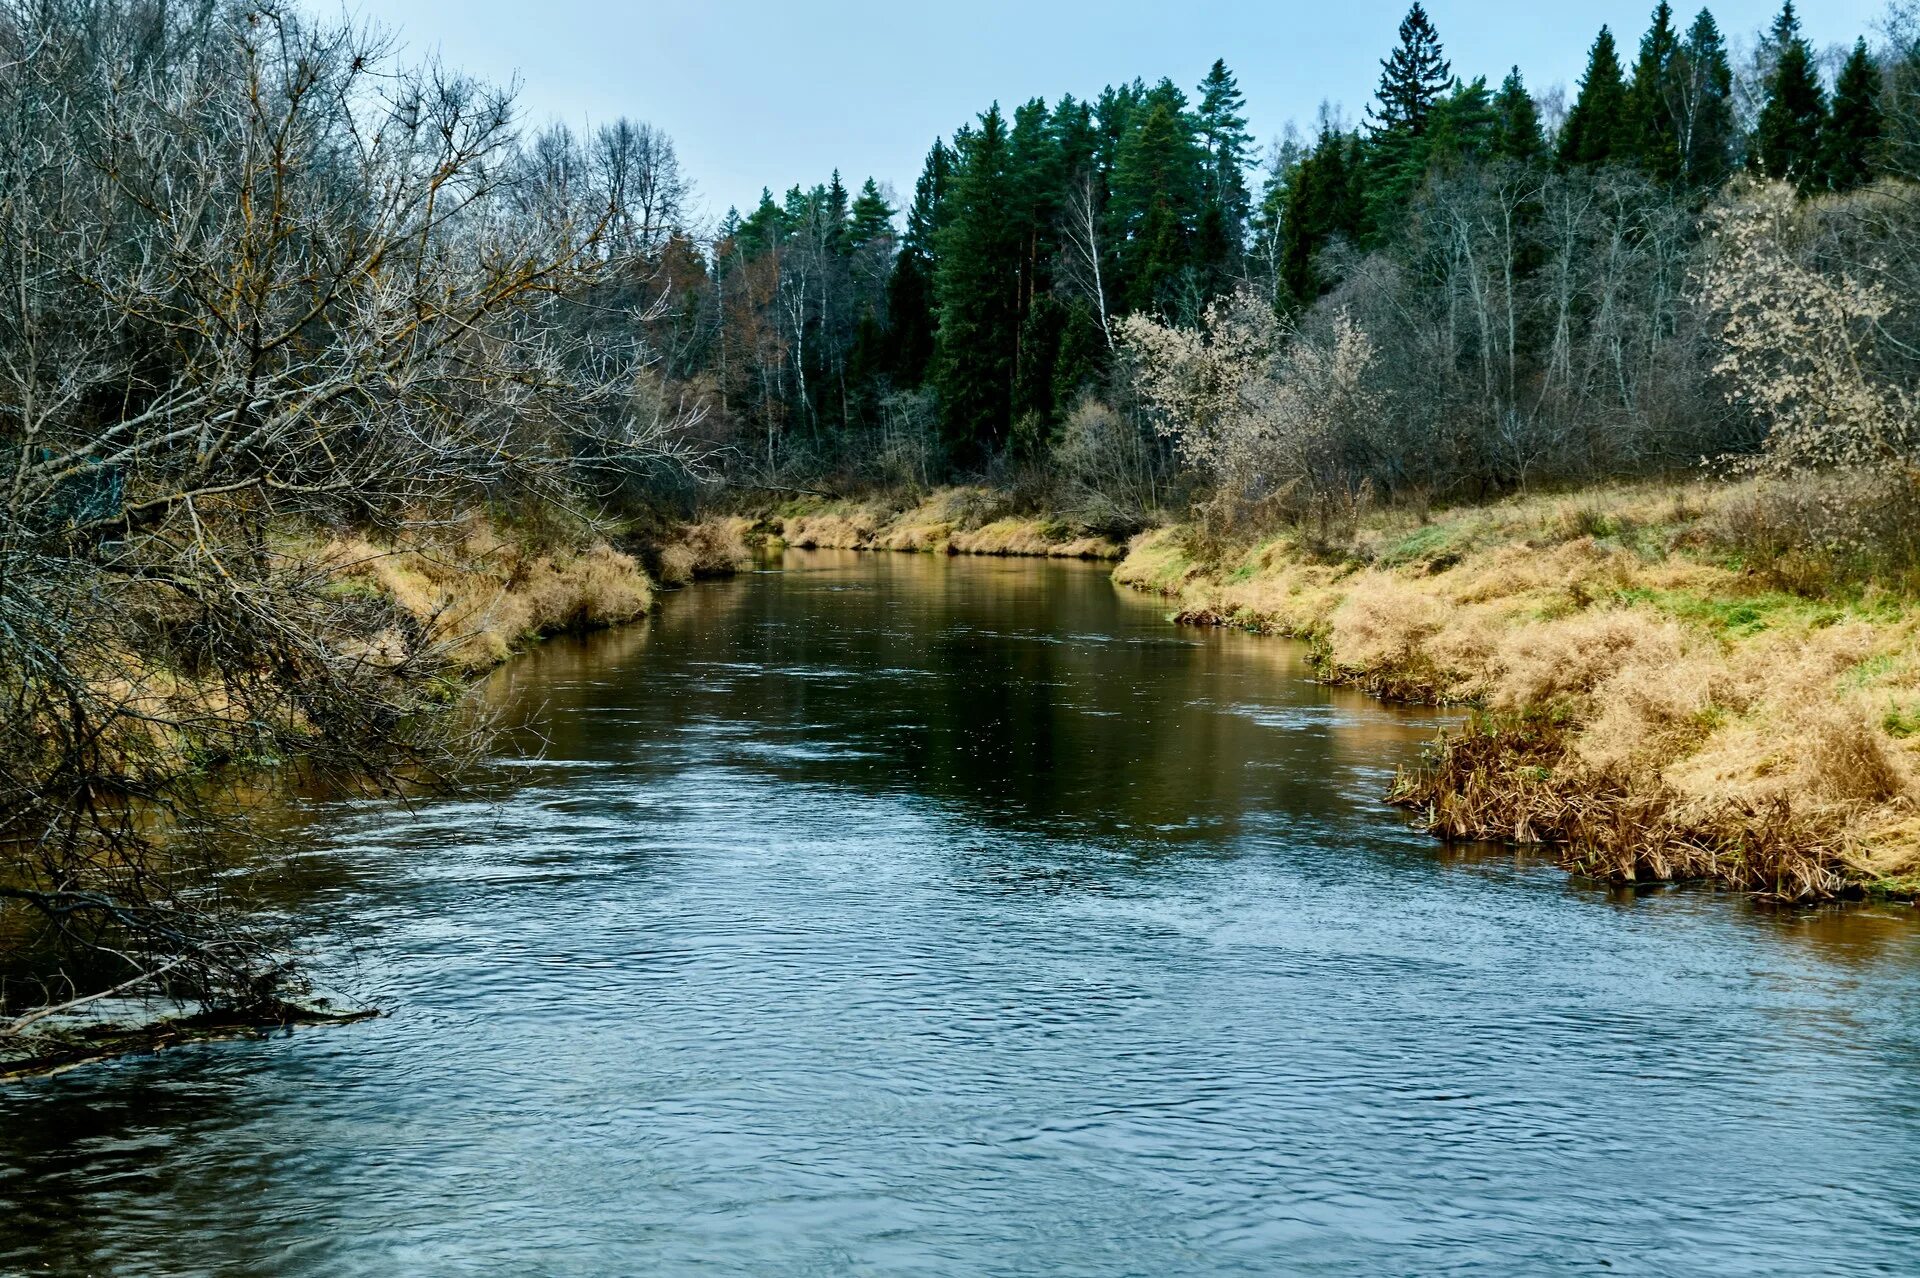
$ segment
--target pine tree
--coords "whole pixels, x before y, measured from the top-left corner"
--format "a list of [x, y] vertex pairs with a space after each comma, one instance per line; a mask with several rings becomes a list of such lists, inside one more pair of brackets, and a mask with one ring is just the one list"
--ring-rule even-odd
[[1051, 265], [1057, 250], [1055, 238], [1064, 179], [1058, 142], [1045, 100], [1036, 98], [1017, 108], [1009, 138], [1009, 168], [1022, 247], [1018, 303], [1023, 317], [1050, 285]]
[[1625, 149], [1650, 176], [1663, 183], [1677, 182], [1683, 169], [1674, 104], [1674, 78], [1679, 41], [1673, 26], [1671, 5], [1665, 0], [1661, 0], [1652, 14], [1652, 23], [1642, 42], [1628, 96], [1627, 126], [1622, 140]]
[[1560, 139], [1558, 159], [1566, 167], [1595, 166], [1630, 157], [1621, 143], [1632, 141], [1628, 126], [1627, 92], [1610, 28], [1603, 26], [1590, 51], [1589, 63], [1581, 81], [1579, 94], [1569, 113]]
[[1437, 103], [1430, 114], [1427, 134], [1422, 143], [1426, 166], [1448, 169], [1487, 158], [1495, 152], [1499, 139], [1501, 120], [1483, 76], [1465, 85], [1456, 82], [1451, 93]]
[[1732, 71], [1724, 40], [1710, 11], [1702, 8], [1675, 58], [1672, 79], [1678, 103], [1676, 122], [1683, 184], [1695, 190], [1716, 189], [1732, 171], [1736, 130], [1732, 94]]
[[1863, 186], [1875, 177], [1879, 166], [1879, 150], [1884, 131], [1884, 120], [1878, 100], [1879, 74], [1863, 38], [1858, 40], [1837, 78], [1831, 112], [1827, 119], [1822, 140], [1822, 166], [1825, 183], [1833, 190], [1843, 192]]
[[1825, 97], [1791, 0], [1787, 0], [1769, 35], [1779, 57], [1767, 81], [1767, 99], [1756, 124], [1751, 162], [1755, 170], [1771, 178], [1790, 181], [1807, 190], [1816, 182], [1820, 168], [1820, 137], [1826, 118]]
[[960, 461], [978, 464], [995, 454], [1006, 441], [1011, 424], [1012, 386], [1019, 341], [1018, 290], [1022, 243], [1010, 165], [1010, 145], [1004, 119], [996, 103], [980, 120], [979, 127], [957, 138], [956, 166], [937, 243], [936, 295], [939, 315], [934, 373], [949, 444]]
[[1492, 104], [1499, 124], [1493, 148], [1495, 157], [1525, 165], [1540, 163], [1546, 158], [1548, 151], [1535, 101], [1525, 87], [1519, 68], [1515, 65], [1505, 79]]

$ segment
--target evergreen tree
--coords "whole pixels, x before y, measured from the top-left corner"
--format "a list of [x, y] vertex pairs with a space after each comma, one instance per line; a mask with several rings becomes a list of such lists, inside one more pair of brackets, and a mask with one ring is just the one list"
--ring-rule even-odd
[[851, 201], [837, 168], [832, 173], [830, 182], [822, 202], [823, 240], [830, 253], [840, 255], [850, 251], [851, 246], [848, 241]]
[[852, 247], [861, 248], [893, 233], [892, 220], [896, 211], [888, 205], [873, 178], [868, 177], [851, 209], [848, 235]]
[[1036, 298], [1049, 287], [1063, 179], [1058, 141], [1046, 103], [1038, 97], [1017, 108], [1009, 138], [1009, 169], [1022, 248], [1018, 302], [1022, 317], [1031, 309]]
[[1162, 81], [1137, 108], [1117, 152], [1111, 182], [1109, 215], [1119, 268], [1116, 290], [1128, 309], [1176, 314], [1193, 265], [1193, 233], [1196, 223], [1206, 156], [1195, 140], [1183, 96], [1171, 83]]
[[1392, 225], [1401, 217], [1424, 174], [1428, 154], [1423, 144], [1432, 113], [1453, 80], [1450, 67], [1435, 28], [1421, 4], [1416, 1], [1399, 27], [1399, 45], [1381, 62], [1382, 72], [1374, 105], [1369, 108], [1369, 144], [1366, 154], [1369, 226], [1375, 231]]
[[1652, 14], [1652, 23], [1642, 42], [1628, 96], [1627, 124], [1623, 141], [1630, 154], [1649, 175], [1666, 184], [1679, 180], [1682, 170], [1679, 135], [1674, 105], [1676, 98], [1674, 79], [1680, 42], [1673, 26], [1671, 5], [1665, 0], [1661, 0]]
[[1422, 5], [1416, 0], [1399, 27], [1399, 44], [1383, 61], [1376, 106], [1370, 110], [1374, 135], [1400, 133], [1417, 138], [1425, 132], [1428, 115], [1452, 81], [1451, 69], [1436, 31]]
[[963, 463], [982, 463], [1005, 444], [1011, 423], [1013, 379], [1018, 350], [1020, 319], [1017, 307], [1022, 240], [1011, 173], [1010, 143], [1004, 119], [997, 104], [980, 118], [980, 127], [956, 138], [956, 165], [937, 243], [936, 295], [939, 315], [934, 373], [950, 448]]
[[1627, 92], [1610, 28], [1603, 26], [1590, 51], [1589, 63], [1581, 81], [1579, 94], [1569, 113], [1560, 139], [1558, 159], [1566, 167], [1595, 166], [1632, 157], [1629, 147], [1632, 140], [1628, 117]]
[[1437, 166], [1446, 169], [1485, 159], [1495, 153], [1500, 138], [1501, 120], [1484, 77], [1478, 77], [1464, 85], [1456, 82], [1451, 93], [1436, 104], [1430, 115], [1427, 134], [1422, 145], [1428, 167]]
[[1519, 68], [1515, 66], [1510, 70], [1493, 102], [1493, 108], [1498, 121], [1493, 150], [1495, 157], [1525, 165], [1539, 164], [1547, 157], [1548, 151], [1536, 103], [1525, 87]]
[[1206, 294], [1223, 293], [1236, 273], [1245, 247], [1245, 229], [1250, 210], [1250, 196], [1243, 173], [1252, 159], [1252, 135], [1247, 131], [1244, 98], [1224, 60], [1216, 60], [1200, 87], [1201, 98], [1197, 113], [1198, 134], [1208, 162], [1202, 193], [1201, 222], [1198, 233], [1198, 253]]
[[1833, 190], [1843, 192], [1856, 189], [1875, 178], [1879, 165], [1879, 149], [1884, 131], [1884, 120], [1878, 100], [1879, 74], [1863, 38], [1858, 40], [1837, 78], [1832, 107], [1822, 140], [1822, 165], [1825, 182]]
[[1826, 118], [1826, 103], [1809, 47], [1800, 32], [1800, 25], [1791, 0], [1787, 0], [1769, 35], [1779, 57], [1767, 81], [1767, 99], [1756, 124], [1750, 161], [1755, 170], [1772, 178], [1791, 181], [1805, 189], [1814, 185], [1820, 170], [1820, 139]]
[[1298, 164], [1289, 181], [1282, 220], [1281, 279], [1291, 306], [1304, 308], [1333, 284], [1321, 275], [1316, 258], [1334, 238], [1357, 239], [1361, 221], [1360, 194], [1353, 183], [1357, 167], [1350, 162], [1352, 141], [1323, 121], [1321, 133], [1312, 151]]
[[945, 220], [946, 199], [951, 182], [953, 152], [937, 139], [926, 158], [908, 214], [902, 248], [888, 283], [887, 298], [888, 332], [888, 365], [897, 386], [918, 387], [927, 377], [934, 354], [937, 324], [935, 306], [938, 237]]
[[1676, 57], [1671, 77], [1677, 99], [1676, 124], [1681, 165], [1680, 180], [1694, 190], [1716, 189], [1732, 171], [1736, 138], [1731, 66], [1724, 40], [1710, 10], [1701, 9]]

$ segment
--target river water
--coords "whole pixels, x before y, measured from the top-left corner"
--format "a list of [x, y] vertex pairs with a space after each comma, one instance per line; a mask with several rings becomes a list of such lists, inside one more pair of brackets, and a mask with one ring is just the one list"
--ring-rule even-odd
[[1920, 1273], [1920, 920], [1902, 907], [1775, 913], [1708, 892], [1610, 893], [1508, 852], [1443, 850], [1377, 802], [1394, 769], [1434, 733], [1435, 719], [1311, 684], [1291, 643], [1168, 627], [1158, 603], [1117, 591], [1089, 565], [821, 553], [675, 596], [647, 626], [548, 647], [502, 671], [491, 695], [545, 725], [545, 754], [495, 764], [491, 796], [399, 809], [341, 803], [312, 813], [317, 847], [292, 878], [308, 955], [330, 984], [391, 1013], [376, 1022], [169, 1051], [0, 1090], [0, 1273], [150, 1275], [943, 1275]]

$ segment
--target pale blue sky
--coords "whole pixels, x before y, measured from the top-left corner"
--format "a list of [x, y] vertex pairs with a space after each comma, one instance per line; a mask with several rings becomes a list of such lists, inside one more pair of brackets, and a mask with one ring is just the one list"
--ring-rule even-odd
[[[528, 118], [597, 123], [624, 114], [668, 130], [708, 212], [716, 217], [730, 204], [749, 207], [762, 188], [820, 181], [837, 166], [852, 186], [870, 174], [908, 196], [927, 146], [993, 102], [1094, 94], [1107, 82], [1169, 76], [1190, 92], [1216, 56], [1226, 58], [1246, 94], [1253, 129], [1263, 146], [1291, 119], [1308, 128], [1322, 99], [1337, 102], [1354, 119], [1369, 98], [1408, 0], [1079, 0], [962, 0], [934, 5], [902, 0], [844, 3], [558, 0], [350, 0], [351, 10], [397, 30], [415, 54], [437, 50], [453, 65], [498, 81], [519, 74]], [[1518, 62], [1535, 92], [1576, 81], [1598, 26], [1611, 23], [1630, 62], [1653, 0], [1427, 0], [1457, 74], [1497, 79]], [[1884, 0], [1801, 0], [1802, 19], [1817, 48], [1870, 35], [1885, 11]], [[1746, 38], [1771, 20], [1779, 0], [1723, 0], [1711, 6], [1729, 37]], [[1683, 27], [1699, 6], [1682, 0]]]

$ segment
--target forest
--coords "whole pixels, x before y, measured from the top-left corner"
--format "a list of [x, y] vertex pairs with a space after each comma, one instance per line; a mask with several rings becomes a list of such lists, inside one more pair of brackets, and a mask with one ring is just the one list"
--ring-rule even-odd
[[[11, 957], [0, 1002], [15, 1028], [101, 993], [156, 989], [191, 1003], [275, 1008], [290, 977], [269, 930], [206, 885], [243, 802], [209, 780], [291, 762], [317, 782], [389, 795], [448, 782], [486, 734], [449, 707], [472, 670], [530, 635], [638, 616], [651, 587], [615, 533], [799, 493], [919, 495], [964, 481], [1074, 532], [1119, 540], [1174, 519], [1228, 540], [1291, 527], [1332, 549], [1372, 510], [1418, 512], [1605, 481], [1702, 473], [1793, 477], [1740, 526], [1746, 548], [1899, 582], [1920, 562], [1914, 499], [1920, 11], [1896, 6], [1879, 38], [1829, 56], [1809, 46], [1791, 1], [1751, 47], [1661, 2], [1637, 44], [1600, 29], [1572, 99], [1452, 64], [1433, 18], [1416, 2], [1384, 49], [1378, 88], [1358, 121], [1333, 112], [1259, 152], [1227, 59], [1188, 92], [1168, 79], [986, 109], [931, 144], [911, 198], [836, 174], [706, 224], [671, 138], [632, 119], [585, 130], [525, 125], [509, 93], [431, 61], [407, 61], [377, 28], [239, 0], [6, 0], [0, 11], [0, 939]], [[450, 562], [482, 559], [520, 611], [475, 654]]]
[[[1685, 22], [1662, 2], [1636, 47], [1602, 28], [1570, 102], [1536, 99], [1518, 66], [1495, 78], [1455, 73], [1432, 18], [1416, 3], [1401, 25], [1363, 119], [1348, 124], [1326, 108], [1310, 136], [1288, 135], [1257, 157], [1235, 77], [1221, 60], [1190, 95], [1169, 80], [989, 109], [933, 144], [903, 214], [869, 181], [853, 194], [841, 177], [727, 214], [710, 245], [664, 228], [651, 340], [674, 398], [703, 406], [706, 437], [727, 452], [730, 479], [773, 486], [829, 480], [841, 490], [979, 476], [1092, 524], [1136, 529], [1151, 508], [1227, 487], [1238, 505], [1285, 519], [1318, 502], [1469, 500], [1546, 485], [1667, 471], [1757, 450], [1789, 409], [1820, 415], [1833, 404], [1787, 406], [1756, 384], [1760, 351], [1733, 377], [1721, 341], [1752, 272], [1789, 269], [1883, 297], [1911, 296], [1905, 187], [1916, 142], [1912, 79], [1920, 51], [1911, 14], [1896, 10], [1879, 48], [1862, 38], [1838, 61], [1815, 53], [1790, 2], [1751, 49], [1739, 55], [1707, 9]], [[1913, 337], [1891, 305], [1868, 318], [1837, 297], [1838, 314], [1801, 317], [1842, 344], [1833, 358], [1899, 384]], [[1770, 218], [1762, 253], [1785, 261], [1730, 260], [1718, 227]], [[1237, 383], [1236, 406], [1202, 403], [1221, 376]], [[1791, 338], [1747, 332], [1783, 359]]]

